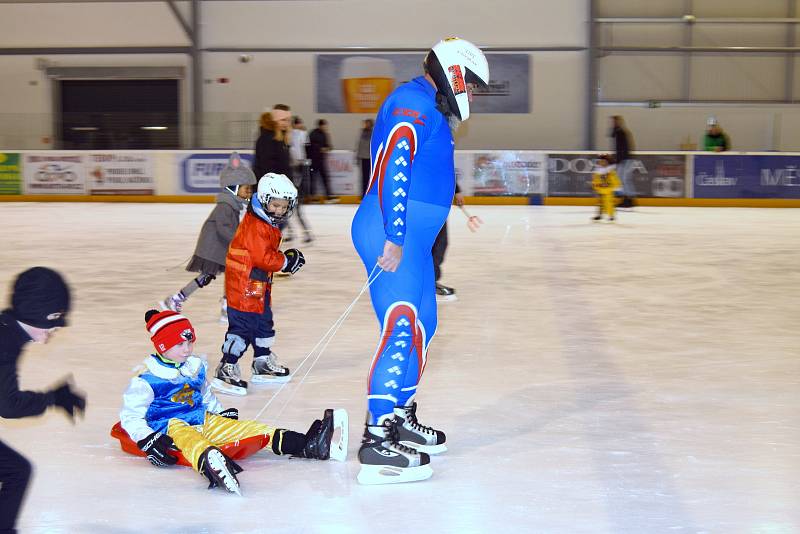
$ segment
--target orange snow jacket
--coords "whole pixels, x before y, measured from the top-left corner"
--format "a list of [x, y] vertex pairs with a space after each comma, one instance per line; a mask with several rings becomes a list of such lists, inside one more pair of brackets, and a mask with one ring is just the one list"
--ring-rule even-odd
[[265, 296], [271, 289], [272, 273], [283, 268], [286, 256], [278, 250], [282, 235], [278, 228], [264, 221], [248, 209], [231, 242], [226, 256], [225, 289], [228, 306], [243, 312], [264, 313]]

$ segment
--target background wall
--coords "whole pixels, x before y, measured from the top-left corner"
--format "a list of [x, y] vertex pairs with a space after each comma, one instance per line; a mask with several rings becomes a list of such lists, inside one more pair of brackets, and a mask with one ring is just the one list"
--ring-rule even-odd
[[[491, 4], [492, 19], [486, 17], [487, 3], [475, 0], [433, 2], [408, 0], [400, 12], [390, 2], [370, 0], [286, 0], [282, 1], [202, 1], [200, 47], [207, 50], [202, 53], [203, 102], [205, 113], [200, 119], [203, 145], [212, 148], [250, 147], [258, 113], [278, 102], [287, 103], [310, 124], [320, 117], [314, 110], [314, 49], [355, 48], [426, 48], [445, 35], [457, 34], [485, 47], [587, 47], [588, 0], [499, 0]], [[678, 149], [684, 141], [699, 143], [708, 116], [715, 115], [731, 137], [735, 150], [800, 150], [800, 114], [793, 105], [764, 105], [760, 101], [784, 99], [790, 76], [793, 100], [800, 92], [800, 69], [782, 53], [747, 54], [599, 52], [597, 96], [604, 103], [596, 109], [595, 148], [607, 148], [607, 115], [625, 115], [640, 149]], [[4, 21], [2, 49], [55, 47], [188, 46], [190, 41], [165, 2], [149, 2], [0, 4], [0, 20]], [[459, 149], [585, 149], [588, 53], [579, 51], [530, 51], [531, 56], [531, 114], [476, 114], [459, 132]], [[191, 124], [191, 62], [188, 54], [46, 54], [0, 55], [0, 146], [9, 149], [48, 148], [52, 140], [53, 84], [41, 69], [46, 66], [182, 66], [188, 73], [181, 92], [185, 126]], [[698, 17], [786, 17], [797, 10], [797, 0], [691, 0], [677, 1], [595, 0], [597, 17], [681, 17], [688, 9]], [[691, 46], [782, 46], [797, 38], [797, 27], [783, 24], [696, 24], [691, 31]], [[687, 24], [600, 24], [596, 33], [598, 46], [675, 46], [687, 43]], [[363, 115], [327, 114], [336, 148], [353, 148]], [[648, 108], [644, 102], [680, 99], [687, 95], [696, 100], [748, 100], [735, 105], [701, 104]], [[311, 49], [298, 52], [262, 51], [278, 48]], [[177, 2], [179, 10], [188, 18], [188, 2]], [[248, 63], [239, 62], [243, 52], [251, 56]], [[231, 47], [250, 51], [223, 51]]]

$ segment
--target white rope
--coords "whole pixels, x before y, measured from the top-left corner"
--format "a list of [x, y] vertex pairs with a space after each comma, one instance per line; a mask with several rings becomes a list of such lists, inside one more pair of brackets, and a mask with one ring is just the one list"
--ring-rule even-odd
[[[376, 263], [369, 275], [367, 280], [356, 297], [311, 350], [297, 367], [294, 374], [297, 375], [308, 360], [316, 352], [318, 347], [322, 346], [316, 357], [308, 368], [295, 389], [286, 402], [282, 406], [280, 411], [275, 418], [276, 421], [293, 397], [317, 362], [328, 345], [346, 320], [349, 315], [362, 295], [367, 290], [383, 271]], [[291, 380], [282, 384], [280, 388], [275, 392], [253, 419], [257, 421], [264, 412], [283, 390], [287, 386], [294, 380]]]

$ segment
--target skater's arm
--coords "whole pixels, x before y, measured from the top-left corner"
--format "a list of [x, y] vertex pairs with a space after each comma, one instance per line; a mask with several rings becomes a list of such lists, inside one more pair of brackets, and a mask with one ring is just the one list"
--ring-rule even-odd
[[278, 250], [280, 236], [276, 236], [271, 232], [266, 231], [260, 232], [260, 243], [252, 243], [248, 244], [248, 248], [253, 251], [261, 251], [253, 254], [253, 265], [258, 268], [267, 272], [276, 272], [281, 270], [286, 264], [286, 259], [283, 253]]
[[154, 395], [152, 388], [146, 381], [138, 377], [134, 377], [131, 381], [123, 396], [123, 407], [120, 413], [120, 419], [121, 425], [134, 442], [138, 442], [151, 434], [155, 431], [147, 425], [146, 415], [150, 405], [153, 401]]
[[230, 243], [234, 236], [239, 224], [239, 214], [233, 210], [230, 206], [219, 204], [215, 208], [215, 215], [214, 219], [215, 223], [215, 228], [220, 239], [226, 243]]
[[386, 129], [388, 133], [382, 141], [375, 155], [378, 188], [386, 240], [402, 248], [405, 238], [408, 201], [409, 193], [417, 173], [414, 162], [418, 147], [428, 139], [432, 130], [436, 128], [442, 121], [440, 113], [425, 103], [412, 98], [406, 101], [398, 100], [395, 104], [393, 110], [386, 113], [382, 118], [387, 122]]
[[214, 393], [207, 380], [208, 376], [208, 366], [207, 362], [203, 362], [204, 375], [206, 378], [201, 388], [202, 402], [208, 412], [216, 414], [219, 414], [224, 408]]
[[0, 417], [7, 418], [19, 418], [40, 415], [50, 406], [54, 404], [53, 392], [43, 393], [19, 390], [18, 383], [16, 363], [0, 363]]

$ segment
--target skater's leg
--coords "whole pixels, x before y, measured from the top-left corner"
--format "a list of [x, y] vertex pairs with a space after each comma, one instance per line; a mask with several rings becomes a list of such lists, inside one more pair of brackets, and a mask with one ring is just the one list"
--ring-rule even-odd
[[251, 382], [256, 383], [283, 381], [290, 379], [290, 370], [286, 367], [278, 364], [276, 355], [271, 349], [275, 341], [275, 334], [273, 317], [270, 305], [270, 295], [266, 294], [264, 312], [258, 316], [258, 320], [255, 326], [254, 353]]
[[222, 359], [215, 372], [215, 376], [211, 383], [212, 387], [220, 392], [238, 395], [247, 395], [247, 383], [242, 380], [239, 361], [247, 349], [253, 341], [253, 334], [255, 330], [258, 314], [243, 312], [228, 306], [228, 329], [222, 347]]
[[32, 464], [19, 453], [0, 441], [0, 532], [13, 532], [18, 515], [22, 505], [32, 472]]
[[168, 424], [167, 431], [167, 435], [173, 439], [176, 447], [180, 450], [186, 460], [190, 462], [194, 469], [200, 471], [199, 459], [206, 450], [215, 444], [209, 440], [198, 430], [184, 421], [179, 419], [171, 419]]

